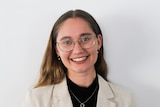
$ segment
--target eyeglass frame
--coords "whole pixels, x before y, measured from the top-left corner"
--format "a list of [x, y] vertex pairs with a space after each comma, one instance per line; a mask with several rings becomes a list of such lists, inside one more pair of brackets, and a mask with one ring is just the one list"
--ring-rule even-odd
[[[72, 48], [70, 50], [66, 51], [61, 48], [59, 44], [60, 44], [60, 41], [55, 43], [57, 44], [55, 45], [59, 45], [58, 46], [61, 51], [68, 52], [72, 51], [74, 48], [76, 43], [78, 43], [82, 49], [87, 49], [91, 48], [95, 45], [96, 41], [95, 38], [96, 40], [97, 36], [91, 37], [92, 40], [94, 40], [91, 46], [92, 47], [85, 48], [82, 46], [81, 45], [82, 42], [83, 44], [82, 39], [81, 37], [78, 41], [73, 41], [72, 39], [72, 44], [73, 42], [72, 46], [73, 44]], [[89, 35], [90, 35], [90, 34], [89, 33]]]

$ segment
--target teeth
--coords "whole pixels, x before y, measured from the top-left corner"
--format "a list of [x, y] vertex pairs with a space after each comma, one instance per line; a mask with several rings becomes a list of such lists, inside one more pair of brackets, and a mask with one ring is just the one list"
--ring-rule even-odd
[[88, 57], [83, 57], [81, 58], [76, 58], [71, 60], [76, 61], [78, 61], [76, 62], [84, 60]]

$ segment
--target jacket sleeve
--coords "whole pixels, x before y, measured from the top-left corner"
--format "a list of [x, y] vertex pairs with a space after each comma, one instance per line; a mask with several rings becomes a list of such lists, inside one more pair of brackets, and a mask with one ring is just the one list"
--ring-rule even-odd
[[120, 86], [114, 84], [110, 84], [111, 87], [115, 96], [115, 102], [116, 102], [118, 106], [116, 107], [136, 107], [136, 106], [133, 95], [132, 96], [132, 92]]
[[22, 107], [48, 107], [48, 106], [50, 107], [50, 105], [52, 101], [52, 94], [54, 85], [49, 85], [51, 86], [46, 86], [35, 88], [29, 90], [27, 94], [23, 104]]
[[33, 95], [31, 90], [27, 92], [26, 96], [22, 105], [22, 107], [36, 107], [35, 103], [34, 99], [35, 101], [34, 95]]

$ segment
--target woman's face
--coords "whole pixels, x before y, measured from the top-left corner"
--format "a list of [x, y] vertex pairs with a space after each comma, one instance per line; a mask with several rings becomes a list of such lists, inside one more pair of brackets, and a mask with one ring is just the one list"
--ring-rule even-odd
[[[73, 41], [75, 44], [72, 50], [70, 51], [64, 51], [57, 45], [56, 44], [56, 49], [57, 55], [59, 55], [63, 64], [64, 64], [68, 71], [68, 75], [71, 74], [78, 74], [95, 72], [95, 70], [94, 65], [97, 60], [98, 55], [98, 51], [100, 48], [102, 44], [102, 36], [100, 35], [99, 34], [97, 38], [95, 34], [92, 30], [86, 21], [81, 18], [70, 18], [63, 22], [63, 23], [60, 27], [58, 33], [57, 39], [57, 43], [65, 43], [65, 45], [69, 43], [71, 42], [69, 41]], [[88, 38], [88, 34], [90, 38], [94, 38], [95, 42], [96, 43], [89, 48], [83, 48], [80, 44], [80, 42], [76, 42], [80, 40], [84, 41], [87, 40], [86, 37]]]

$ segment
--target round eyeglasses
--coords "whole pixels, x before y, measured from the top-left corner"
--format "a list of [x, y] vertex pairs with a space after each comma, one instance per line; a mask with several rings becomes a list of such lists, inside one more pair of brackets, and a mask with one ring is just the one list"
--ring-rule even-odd
[[82, 47], [80, 48], [88, 49], [94, 46], [96, 42], [96, 38], [94, 35], [94, 37], [90, 35], [88, 36], [82, 36], [78, 41], [74, 42], [75, 41], [71, 40], [72, 39], [67, 37], [63, 39], [59, 42], [57, 42], [57, 44], [60, 49], [61, 50], [67, 52], [72, 51], [73, 50], [76, 43], [77, 42], [78, 42], [78, 44]]

